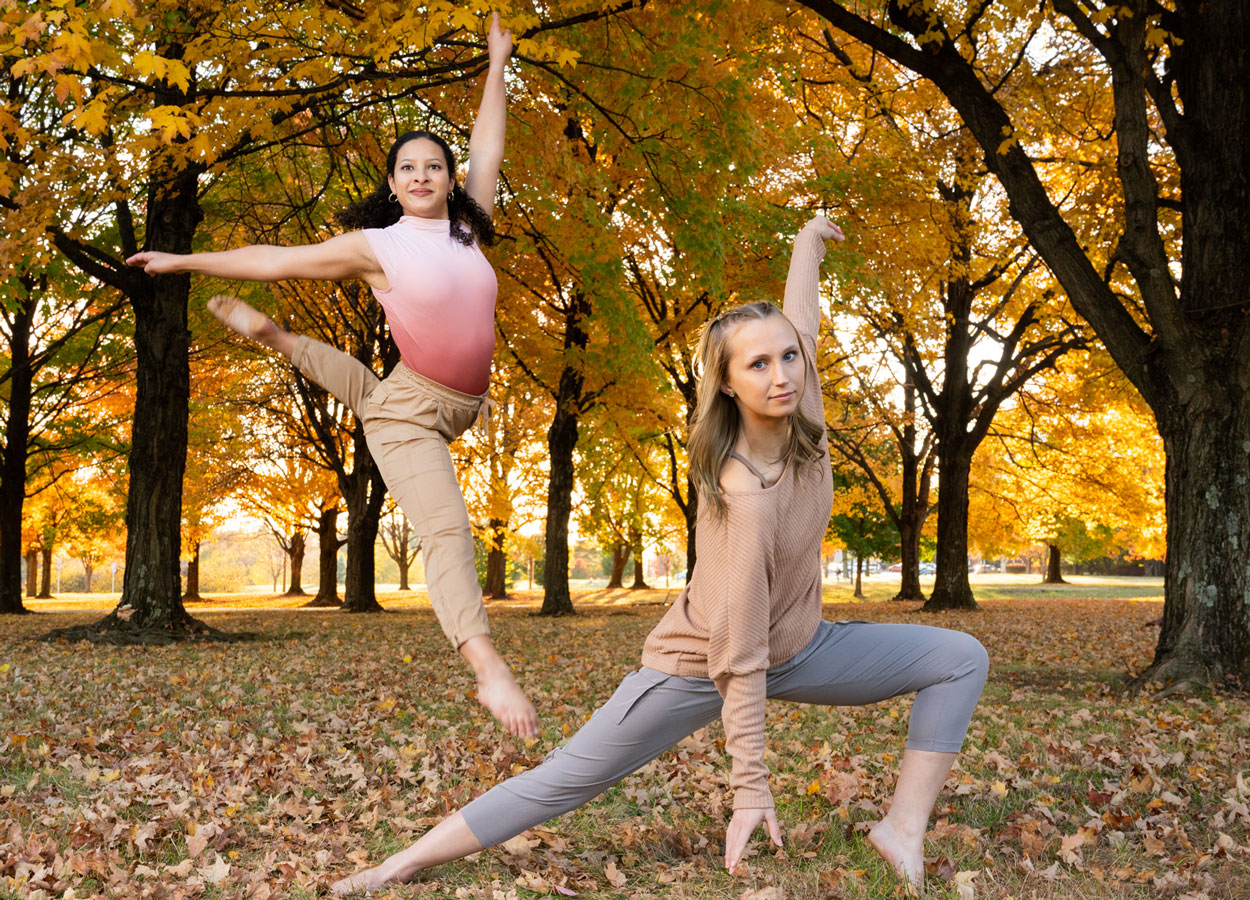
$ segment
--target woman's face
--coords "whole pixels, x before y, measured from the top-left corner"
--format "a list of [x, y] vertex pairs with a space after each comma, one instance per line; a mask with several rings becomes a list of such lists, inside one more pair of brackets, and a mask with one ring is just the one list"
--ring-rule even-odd
[[775, 419], [792, 415], [797, 408], [804, 387], [805, 375], [803, 358], [797, 333], [787, 318], [778, 315], [759, 320], [748, 320], [739, 325], [728, 337], [728, 364], [721, 390], [733, 398], [744, 418]]
[[448, 196], [453, 184], [442, 148], [436, 143], [426, 138], [417, 138], [402, 145], [399, 150], [394, 171], [388, 177], [390, 186], [403, 210], [404, 214], [423, 218], [448, 219]]

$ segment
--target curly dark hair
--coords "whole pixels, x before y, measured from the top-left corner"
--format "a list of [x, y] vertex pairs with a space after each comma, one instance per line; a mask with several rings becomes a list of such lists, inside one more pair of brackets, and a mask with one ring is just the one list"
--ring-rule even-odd
[[[480, 246], [489, 246], [494, 243], [495, 233], [491, 219], [482, 208], [455, 179], [456, 167], [452, 149], [442, 137], [425, 130], [417, 130], [402, 134], [395, 140], [388, 154], [386, 168], [388, 174], [394, 173], [400, 149], [411, 141], [424, 138], [434, 142], [441, 148], [454, 186], [448, 205], [451, 237], [465, 245], [470, 245], [476, 240]], [[340, 224], [353, 229], [386, 227], [398, 221], [403, 214], [401, 206], [394, 199], [387, 179], [383, 178], [373, 192], [351, 204], [335, 216]]]

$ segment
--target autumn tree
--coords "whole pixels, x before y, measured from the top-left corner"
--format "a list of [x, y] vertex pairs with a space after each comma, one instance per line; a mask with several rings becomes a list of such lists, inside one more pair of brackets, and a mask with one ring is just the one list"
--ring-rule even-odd
[[1133, 556], [1155, 558], [1163, 554], [1163, 453], [1158, 436], [1151, 427], [1149, 410], [1104, 353], [1087, 353], [1070, 359], [1025, 392], [995, 420], [984, 459], [978, 461], [978, 472], [987, 488], [992, 485], [992, 502], [1006, 509], [1021, 537], [1046, 546], [1045, 582], [1058, 583], [1062, 556], [1076, 560], [1109, 555], [1114, 544], [1124, 545]]
[[[938, 86], [971, 131], [1031, 243], [1152, 411], [1167, 451], [1167, 562], [1163, 624], [1154, 660], [1140, 678], [1180, 688], [1195, 682], [1250, 675], [1250, 612], [1244, 603], [1250, 561], [1250, 495], [1244, 489], [1250, 455], [1227, 450], [1250, 444], [1250, 395], [1240, 374], [1250, 363], [1250, 320], [1243, 314], [1247, 275], [1247, 226], [1243, 212], [1250, 197], [1250, 167], [1245, 166], [1250, 120], [1242, 89], [1250, 72], [1250, 8], [1239, 0], [1163, 5], [1140, 0], [1114, 5], [1066, 0], [1022, 10], [1007, 2], [943, 8], [898, 0], [876, 7], [822, 0], [805, 0], [805, 5], [838, 29]], [[1047, 189], [1066, 159], [1053, 157], [1040, 117], [1071, 97], [1091, 112], [1090, 157], [1107, 147], [1105, 202], [1092, 209], [1066, 203], [1064, 190]], [[1000, 63], [987, 67], [982, 47], [1008, 45]], [[1090, 163], [1071, 155], [1072, 167]]]

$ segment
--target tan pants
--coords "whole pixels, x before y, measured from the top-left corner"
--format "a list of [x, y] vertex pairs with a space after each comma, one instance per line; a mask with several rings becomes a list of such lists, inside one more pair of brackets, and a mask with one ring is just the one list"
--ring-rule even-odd
[[305, 375], [344, 402], [363, 423], [368, 446], [386, 484], [421, 539], [428, 589], [435, 613], [448, 639], [457, 648], [471, 637], [490, 632], [474, 562], [474, 546], [467, 510], [447, 446], [473, 424], [486, 397], [464, 394], [419, 375], [400, 362], [384, 381], [358, 360], [326, 344], [301, 335], [292, 354], [292, 363]]

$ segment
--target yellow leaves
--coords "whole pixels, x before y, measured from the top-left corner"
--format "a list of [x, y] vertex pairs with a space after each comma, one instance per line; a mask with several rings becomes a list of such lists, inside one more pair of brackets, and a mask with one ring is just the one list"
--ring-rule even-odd
[[1009, 125], [1004, 125], [1001, 132], [1004, 138], [1000, 143], [996, 151], [998, 155], [1003, 156], [1007, 154], [1012, 148], [1018, 148], [1019, 144], [1015, 136], [1013, 128]]
[[11, 668], [11, 664], [5, 663], [0, 665], [0, 676], [7, 675]]
[[103, 17], [114, 18], [127, 18], [132, 17], [135, 13], [135, 7], [132, 0], [104, 0], [99, 11]]
[[193, 127], [199, 125], [199, 118], [188, 110], [174, 106], [165, 105], [154, 108], [149, 115], [150, 122], [154, 130], [158, 131], [162, 140], [166, 143], [170, 143], [179, 138], [185, 139], [190, 138]]
[[471, 8], [465, 7], [461, 7], [453, 10], [448, 20], [449, 24], [455, 28], [462, 28], [472, 31], [477, 29], [479, 21], [479, 17]]
[[107, 132], [110, 124], [110, 112], [108, 104], [103, 99], [97, 98], [78, 108], [68, 114], [68, 124], [89, 134], [97, 136], [102, 135]]
[[145, 50], [135, 54], [131, 62], [141, 78], [167, 82], [177, 87], [181, 90], [187, 90], [190, 84], [190, 74], [185, 64], [179, 60], [173, 60], [167, 59]]

